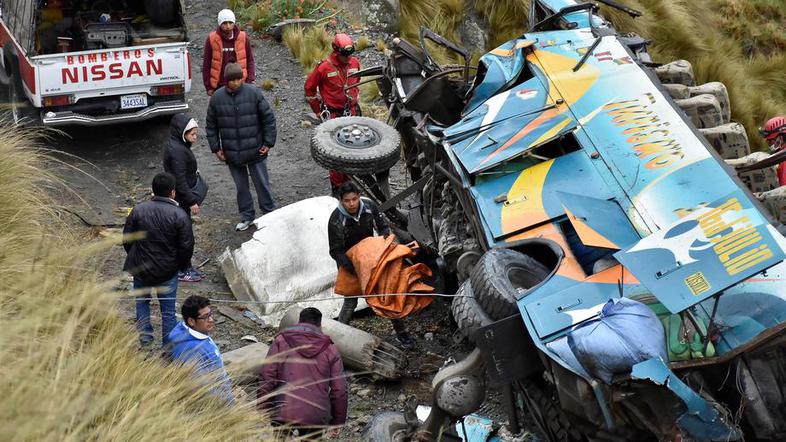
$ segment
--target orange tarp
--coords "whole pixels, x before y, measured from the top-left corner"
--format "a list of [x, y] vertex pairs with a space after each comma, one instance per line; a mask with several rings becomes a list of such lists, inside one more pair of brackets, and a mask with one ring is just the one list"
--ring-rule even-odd
[[424, 264], [407, 265], [403, 259], [414, 257], [415, 252], [407, 246], [394, 243], [395, 235], [389, 235], [387, 239], [380, 237], [370, 237], [363, 240], [348, 250], [347, 255], [352, 262], [356, 272], [355, 276], [340, 266], [336, 281], [335, 293], [346, 296], [371, 295], [379, 294], [380, 296], [366, 298], [367, 302], [377, 315], [392, 319], [402, 318], [422, 310], [433, 301], [433, 297], [419, 296], [383, 296], [387, 294], [414, 293], [429, 293], [434, 291], [432, 287], [420, 281], [422, 277], [432, 275], [431, 270]]

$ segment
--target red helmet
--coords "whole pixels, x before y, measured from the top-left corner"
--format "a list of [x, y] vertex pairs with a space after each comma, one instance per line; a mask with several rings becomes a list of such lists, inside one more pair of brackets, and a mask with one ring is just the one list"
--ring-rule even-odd
[[777, 116], [768, 120], [760, 129], [760, 134], [768, 141], [775, 139], [779, 135], [786, 135], [786, 116]]
[[335, 37], [332, 43], [332, 47], [334, 51], [346, 56], [351, 55], [355, 50], [354, 44], [351, 37], [348, 34], [340, 33], [335, 35]]

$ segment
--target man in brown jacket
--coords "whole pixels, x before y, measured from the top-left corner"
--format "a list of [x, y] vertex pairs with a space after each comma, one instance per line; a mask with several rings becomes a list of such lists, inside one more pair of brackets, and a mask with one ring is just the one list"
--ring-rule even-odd
[[[274, 424], [295, 428], [298, 436], [306, 435], [319, 437], [326, 426], [339, 426], [345, 424], [347, 413], [347, 385], [340, 355], [331, 339], [321, 331], [321, 313], [317, 308], [309, 307], [301, 311], [298, 324], [287, 328], [276, 336], [267, 354], [268, 363], [263, 366], [258, 396], [263, 407], [272, 413]], [[332, 428], [331, 437], [337, 437], [341, 428]]]

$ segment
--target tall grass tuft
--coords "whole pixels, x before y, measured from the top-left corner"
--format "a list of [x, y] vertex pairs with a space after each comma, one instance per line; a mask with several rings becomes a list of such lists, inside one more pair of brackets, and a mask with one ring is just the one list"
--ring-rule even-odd
[[299, 27], [301, 26], [290, 26], [283, 33], [282, 40], [289, 49], [293, 56], [299, 61], [305, 72], [311, 72], [317, 63], [327, 57], [332, 50], [331, 46], [332, 38], [323, 26]]
[[529, 0], [475, 0], [475, 10], [486, 19], [489, 24], [490, 32], [489, 49], [496, 47], [509, 40], [517, 37], [523, 34], [526, 30], [526, 25], [528, 17]]
[[[427, 27], [450, 41], [459, 42], [458, 28], [464, 18], [464, 0], [436, 0], [432, 1], [412, 0], [400, 0], [400, 35], [412, 43], [417, 43], [421, 25]], [[433, 58], [439, 63], [448, 64], [460, 62], [458, 55], [442, 48], [427, 42], [428, 48]]]
[[145, 359], [136, 348], [136, 337], [129, 324], [118, 316], [108, 283], [100, 280], [96, 273], [96, 256], [111, 245], [106, 243], [82, 244], [61, 224], [53, 223], [52, 202], [47, 198], [46, 187], [58, 183], [48, 172], [54, 163], [36, 145], [40, 134], [3, 121], [0, 125], [0, 215], [0, 374], [0, 423], [4, 440], [36, 441], [41, 440], [165, 440], [192, 437], [209, 441], [274, 439], [251, 403], [228, 408], [207, 393], [209, 386], [196, 380], [189, 369], [166, 365], [156, 357]]

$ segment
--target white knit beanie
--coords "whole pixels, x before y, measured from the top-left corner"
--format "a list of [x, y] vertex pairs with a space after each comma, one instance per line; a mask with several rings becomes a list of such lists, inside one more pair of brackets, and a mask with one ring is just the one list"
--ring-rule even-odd
[[227, 22], [236, 23], [236, 19], [234, 14], [232, 10], [228, 9], [222, 9], [218, 14], [217, 20], [218, 20], [219, 27], [222, 23]]

